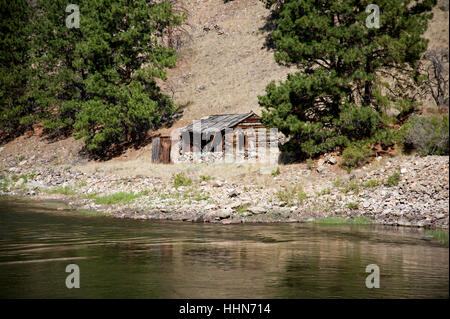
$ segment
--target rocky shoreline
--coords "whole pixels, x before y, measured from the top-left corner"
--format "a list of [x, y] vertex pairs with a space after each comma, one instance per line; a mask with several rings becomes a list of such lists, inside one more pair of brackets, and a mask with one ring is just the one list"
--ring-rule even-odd
[[[35, 167], [32, 160], [11, 161], [3, 160], [3, 169], [0, 175], [0, 195], [29, 197], [41, 200], [64, 199], [70, 209], [97, 211], [114, 217], [147, 220], [173, 220], [224, 224], [274, 222], [312, 222], [330, 218], [341, 222], [370, 223], [388, 225], [439, 228], [448, 229], [449, 215], [449, 158], [445, 156], [418, 157], [414, 156], [400, 156], [389, 158], [378, 158], [371, 164], [350, 172], [338, 168], [335, 159], [329, 155], [313, 163], [298, 165], [280, 165], [278, 170], [267, 173], [259, 172], [237, 179], [227, 181], [216, 177], [183, 173], [179, 177], [182, 181], [175, 181], [175, 177], [166, 179], [156, 176], [133, 175], [123, 176], [100, 171], [93, 174], [83, 172], [81, 166], [62, 165]], [[260, 185], [255, 181], [258, 174], [267, 174], [268, 185]], [[239, 166], [251, 164], [232, 164]]]

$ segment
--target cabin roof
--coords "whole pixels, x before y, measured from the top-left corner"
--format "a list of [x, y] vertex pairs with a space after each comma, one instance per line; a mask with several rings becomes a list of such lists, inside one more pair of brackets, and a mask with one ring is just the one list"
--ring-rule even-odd
[[[201, 132], [221, 131], [227, 128], [231, 128], [248, 118], [255, 114], [252, 110], [248, 113], [242, 114], [224, 114], [212, 115], [206, 116], [200, 119], [201, 123]], [[182, 132], [189, 131], [187, 132], [192, 132], [194, 123], [186, 126], [181, 129]]]

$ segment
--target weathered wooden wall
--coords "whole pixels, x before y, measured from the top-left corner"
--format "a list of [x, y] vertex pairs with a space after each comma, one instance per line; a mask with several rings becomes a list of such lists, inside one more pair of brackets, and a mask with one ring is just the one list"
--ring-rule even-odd
[[171, 149], [171, 138], [168, 136], [164, 136], [162, 137], [158, 137], [153, 140], [152, 145], [152, 162], [155, 163], [171, 163], [171, 155], [170, 157]]

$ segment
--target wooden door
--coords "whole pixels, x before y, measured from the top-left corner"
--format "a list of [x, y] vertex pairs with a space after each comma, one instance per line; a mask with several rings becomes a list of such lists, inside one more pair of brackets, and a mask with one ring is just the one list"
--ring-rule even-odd
[[170, 156], [171, 146], [171, 141], [170, 137], [166, 136], [162, 137], [158, 137], [152, 140], [152, 162], [157, 163], [165, 163], [167, 164], [171, 162]]
[[164, 163], [167, 164], [171, 162], [170, 157], [171, 145], [171, 141], [170, 137], [161, 137], [160, 140], [160, 144], [159, 161], [160, 163]]

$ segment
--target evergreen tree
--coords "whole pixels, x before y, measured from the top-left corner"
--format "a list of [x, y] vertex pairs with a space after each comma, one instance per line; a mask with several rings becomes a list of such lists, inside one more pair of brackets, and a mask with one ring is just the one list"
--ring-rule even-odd
[[0, 141], [6, 139], [14, 137], [21, 133], [31, 125], [33, 121], [32, 109], [28, 101], [26, 88], [29, 70], [28, 66], [29, 54], [29, 36], [30, 32], [29, 23], [30, 10], [26, 0], [11, 1], [5, 0], [0, 0], [0, 78]]
[[[273, 82], [266, 87], [266, 95], [259, 97], [259, 104], [267, 110], [263, 112], [263, 121], [270, 126], [277, 127], [290, 138], [287, 149], [309, 156], [314, 156], [348, 144], [354, 141], [372, 137], [384, 125], [382, 112], [386, 107], [397, 106], [403, 111], [410, 111], [414, 101], [409, 91], [419, 80], [418, 63], [427, 46], [427, 41], [420, 36], [426, 31], [428, 22], [432, 16], [430, 12], [436, 1], [386, 0], [372, 1], [344, 0], [340, 1], [312, 0], [288, 0], [282, 1], [266, 0], [267, 7], [272, 6], [273, 16], [276, 20], [276, 26], [270, 37], [276, 50], [275, 59], [281, 65], [296, 66], [300, 72], [288, 76], [287, 80], [277, 85]], [[380, 28], [368, 28], [365, 21], [372, 12], [366, 12], [366, 7], [374, 2], [380, 9]]]
[[79, 28], [66, 28], [65, 18], [70, 14], [65, 12], [67, 2], [63, 0], [47, 1], [43, 0], [38, 4], [34, 24], [36, 28], [33, 56], [33, 66], [34, 76], [31, 90], [35, 99], [45, 109], [46, 129], [59, 133], [74, 130], [76, 138], [84, 138], [88, 151], [101, 155], [124, 141], [134, 142], [146, 135], [148, 129], [156, 127], [163, 117], [174, 112], [176, 108], [171, 100], [160, 92], [155, 80], [157, 78], [166, 79], [165, 68], [174, 66], [177, 58], [175, 50], [161, 46], [160, 38], [166, 28], [181, 24], [184, 17], [173, 13], [171, 6], [167, 1], [155, 2], [144, 0], [85, 0], [79, 2], [80, 22]]

